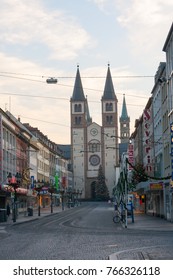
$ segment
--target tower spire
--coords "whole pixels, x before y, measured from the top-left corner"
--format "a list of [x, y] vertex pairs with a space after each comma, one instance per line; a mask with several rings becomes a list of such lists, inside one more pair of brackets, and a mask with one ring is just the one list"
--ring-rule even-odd
[[76, 75], [74, 88], [73, 91], [72, 100], [75, 101], [84, 101], [85, 99], [83, 88], [81, 80], [79, 68], [79, 64], [77, 64], [77, 71]]
[[108, 67], [106, 79], [104, 91], [102, 99], [105, 100], [115, 100], [117, 99], [115, 93], [113, 84], [110, 70], [110, 65], [108, 62]]
[[120, 119], [122, 120], [126, 120], [130, 117], [128, 117], [126, 103], [125, 98], [125, 94], [123, 94], [123, 100], [122, 111]]
[[121, 115], [119, 119], [120, 123], [120, 131], [121, 139], [121, 143], [127, 143], [129, 142], [130, 132], [130, 117], [128, 116], [126, 104], [125, 97], [125, 93], [123, 96], [123, 100], [122, 111]]

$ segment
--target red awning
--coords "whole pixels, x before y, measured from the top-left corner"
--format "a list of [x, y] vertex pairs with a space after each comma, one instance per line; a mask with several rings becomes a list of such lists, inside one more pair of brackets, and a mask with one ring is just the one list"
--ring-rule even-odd
[[[11, 192], [14, 193], [14, 188], [11, 186], [7, 185], [4, 185], [0, 188], [3, 190], [7, 192]], [[16, 191], [16, 193], [21, 194], [27, 195], [28, 191], [27, 189], [23, 188], [17, 188]]]

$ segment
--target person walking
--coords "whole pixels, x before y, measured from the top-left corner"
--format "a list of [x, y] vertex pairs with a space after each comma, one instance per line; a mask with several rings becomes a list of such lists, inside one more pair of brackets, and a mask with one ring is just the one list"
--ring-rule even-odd
[[10, 206], [8, 202], [7, 207], [7, 215], [9, 218], [11, 211], [10, 210]]
[[114, 202], [114, 210], [117, 211], [118, 210], [118, 206], [116, 200]]

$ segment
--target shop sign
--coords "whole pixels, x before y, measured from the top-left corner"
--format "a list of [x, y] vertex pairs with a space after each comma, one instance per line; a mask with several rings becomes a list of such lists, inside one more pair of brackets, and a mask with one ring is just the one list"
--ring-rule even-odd
[[[171, 140], [170, 143], [171, 141], [171, 146], [173, 145], [173, 123], [171, 123], [170, 126], [170, 132]], [[172, 181], [173, 179], [173, 159], [171, 159], [172, 171]], [[173, 157], [173, 147], [171, 147], [171, 152], [171, 157]]]
[[3, 155], [2, 157], [3, 150], [2, 143], [3, 143], [2, 128], [2, 118], [0, 114], [0, 182], [2, 182], [2, 175], [3, 161]]
[[34, 176], [31, 176], [31, 189], [34, 189]]
[[[9, 185], [4, 185], [2, 186], [2, 190], [5, 190], [3, 191], [14, 193], [15, 192], [13, 187]], [[28, 193], [28, 190], [24, 188], [17, 188], [16, 191], [16, 193], [21, 194], [27, 195], [26, 194]]]
[[44, 190], [40, 191], [40, 194], [45, 195], [43, 194], [48, 194], [48, 191], [47, 190]]
[[163, 190], [163, 183], [159, 182], [161, 183], [150, 183], [150, 190]]
[[152, 171], [151, 160], [151, 145], [150, 140], [152, 132], [151, 129], [152, 129], [151, 122], [152, 121], [151, 118], [151, 113], [150, 109], [145, 109], [143, 113], [143, 117], [144, 131], [144, 137], [145, 149], [145, 153], [147, 157], [145, 158], [147, 158], [146, 163], [146, 170], [147, 172], [151, 172]]
[[[132, 144], [129, 144], [128, 147], [128, 160], [133, 166], [134, 162], [134, 148]], [[131, 170], [134, 168], [129, 165], [128, 169]]]

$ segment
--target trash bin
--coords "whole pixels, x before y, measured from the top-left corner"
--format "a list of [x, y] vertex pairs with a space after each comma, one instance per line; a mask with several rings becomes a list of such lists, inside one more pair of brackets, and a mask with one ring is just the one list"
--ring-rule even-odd
[[6, 209], [1, 208], [0, 211], [0, 222], [6, 222], [7, 220], [7, 213]]
[[32, 207], [28, 207], [28, 216], [33, 216], [33, 208]]

